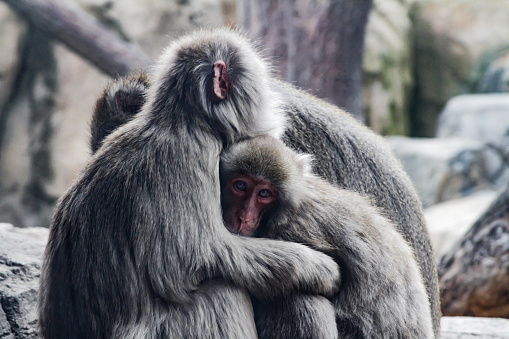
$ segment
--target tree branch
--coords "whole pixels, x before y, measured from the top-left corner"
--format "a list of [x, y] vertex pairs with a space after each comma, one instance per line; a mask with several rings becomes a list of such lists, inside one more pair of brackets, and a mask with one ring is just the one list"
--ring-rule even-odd
[[134, 70], [144, 70], [152, 63], [152, 59], [138, 47], [123, 40], [116, 34], [104, 26], [94, 17], [84, 11], [75, 4], [70, 2], [35, 0], [0, 0], [6, 3], [16, 12], [28, 20], [33, 25], [61, 42], [81, 56], [88, 60], [103, 72], [113, 77], [125, 75]]

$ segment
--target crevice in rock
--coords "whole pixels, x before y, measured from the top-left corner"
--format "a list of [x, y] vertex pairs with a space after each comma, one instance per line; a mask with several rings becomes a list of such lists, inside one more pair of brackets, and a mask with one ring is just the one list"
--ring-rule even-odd
[[9, 325], [10, 329], [9, 333], [7, 333], [7, 337], [9, 337], [9, 335], [14, 335], [14, 337], [18, 337], [16, 335], [16, 330], [18, 327], [14, 319], [13, 312], [12, 308], [9, 307], [7, 298], [5, 296], [1, 295], [0, 296], [0, 307], [5, 316], [6, 321], [7, 319], [7, 324]]

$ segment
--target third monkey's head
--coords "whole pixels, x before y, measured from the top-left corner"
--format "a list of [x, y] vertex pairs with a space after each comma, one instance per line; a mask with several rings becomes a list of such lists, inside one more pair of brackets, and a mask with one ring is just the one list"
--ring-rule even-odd
[[302, 195], [306, 193], [306, 178], [312, 176], [310, 168], [310, 156], [297, 154], [283, 144], [280, 140], [265, 136], [250, 139], [237, 143], [225, 151], [221, 157], [220, 173], [222, 190], [221, 195], [225, 224], [231, 232], [247, 236], [255, 235], [260, 226], [264, 225], [266, 221], [281, 209], [291, 205], [297, 205]]

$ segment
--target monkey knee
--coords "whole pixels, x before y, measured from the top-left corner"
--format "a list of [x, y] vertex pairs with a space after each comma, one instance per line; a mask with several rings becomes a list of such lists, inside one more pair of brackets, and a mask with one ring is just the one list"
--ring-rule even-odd
[[329, 300], [322, 296], [304, 295], [294, 295], [290, 298], [283, 299], [268, 303], [262, 303], [255, 300], [253, 304], [255, 312], [255, 320], [259, 338], [300, 338], [333, 339], [338, 338], [334, 307]]
[[193, 295], [192, 308], [188, 310], [191, 323], [196, 324], [195, 328], [200, 328], [202, 332], [197, 332], [202, 335], [209, 333], [211, 338], [256, 338], [256, 328], [254, 322], [254, 316], [251, 298], [245, 289], [239, 287], [221, 280], [212, 280], [201, 284], [199, 288]]
[[320, 296], [304, 295], [297, 295], [294, 301], [295, 318], [300, 327], [300, 330], [306, 338], [338, 338], [337, 328], [335, 318], [335, 311], [334, 307], [330, 301], [324, 297]]

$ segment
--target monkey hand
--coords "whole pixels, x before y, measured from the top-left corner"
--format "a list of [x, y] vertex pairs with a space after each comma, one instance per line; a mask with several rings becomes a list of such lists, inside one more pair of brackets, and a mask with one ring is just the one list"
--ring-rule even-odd
[[332, 258], [325, 254], [314, 250], [306, 246], [298, 244], [294, 244], [299, 246], [298, 250], [302, 256], [301, 259], [302, 263], [295, 267], [295, 274], [294, 278], [299, 287], [298, 290], [304, 292], [323, 295], [329, 297], [335, 294], [339, 289], [341, 281], [341, 276], [339, 268], [337, 264]]

